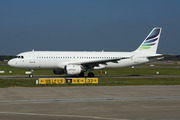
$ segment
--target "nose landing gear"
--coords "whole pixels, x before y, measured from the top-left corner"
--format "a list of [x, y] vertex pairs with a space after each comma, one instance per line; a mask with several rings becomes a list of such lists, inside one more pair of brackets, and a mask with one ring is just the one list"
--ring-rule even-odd
[[33, 74], [30, 74], [29, 77], [32, 78], [33, 76]]
[[33, 76], [33, 71], [35, 70], [31, 70], [31, 73], [29, 74], [29, 78], [32, 78]]

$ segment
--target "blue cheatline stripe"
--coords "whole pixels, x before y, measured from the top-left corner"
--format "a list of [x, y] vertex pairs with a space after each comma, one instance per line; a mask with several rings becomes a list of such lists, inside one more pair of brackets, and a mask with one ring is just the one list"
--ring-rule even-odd
[[160, 31], [160, 29], [155, 29], [148, 37], [146, 40], [152, 39], [153, 38], [159, 35]]
[[154, 43], [152, 44], [144, 44], [141, 46], [152, 46], [156, 44]]
[[145, 43], [150, 43], [155, 42], [158, 38], [144, 42]]

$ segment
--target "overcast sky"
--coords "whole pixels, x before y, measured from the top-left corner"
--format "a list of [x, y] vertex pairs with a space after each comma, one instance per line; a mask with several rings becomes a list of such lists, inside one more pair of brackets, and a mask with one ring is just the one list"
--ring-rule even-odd
[[180, 4], [180, 0], [0, 0], [0, 55], [15, 55], [22, 52], [34, 50], [37, 51], [102, 51], [100, 50], [109, 51], [132, 51], [139, 47], [145, 38], [154, 27], [162, 27], [162, 32], [158, 49], [158, 53], [167, 54], [173, 54], [175, 55], [180, 54]]

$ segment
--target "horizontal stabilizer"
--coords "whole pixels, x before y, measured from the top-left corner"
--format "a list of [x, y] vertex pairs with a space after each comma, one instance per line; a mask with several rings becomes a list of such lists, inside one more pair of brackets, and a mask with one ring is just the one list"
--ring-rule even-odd
[[170, 56], [174, 56], [170, 54], [163, 55], [161, 54], [157, 54], [159, 55], [150, 56], [146, 57], [150, 60], [156, 60], [163, 59], [165, 57]]

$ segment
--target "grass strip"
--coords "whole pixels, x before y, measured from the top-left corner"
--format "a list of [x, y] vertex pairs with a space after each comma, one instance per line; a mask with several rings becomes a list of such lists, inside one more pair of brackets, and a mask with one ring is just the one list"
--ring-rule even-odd
[[99, 83], [97, 84], [66, 84], [62, 85], [60, 84], [56, 84], [36, 85], [36, 79], [0, 79], [0, 88], [13, 87], [52, 87], [69, 86], [122, 86], [139, 85], [180, 85], [180, 78], [99, 78]]
[[[91, 71], [94, 72], [95, 75], [133, 75], [131, 74], [136, 75], [155, 75], [157, 71], [161, 75], [180, 75], [180, 69], [178, 68], [152, 68], [154, 67], [150, 68], [138, 68], [134, 67], [136, 68], [127, 68], [115, 69], [111, 69], [103, 70], [101, 71], [106, 71], [107, 73], [108, 74], [100, 73], [99, 74], [100, 70], [95, 70]], [[8, 66], [0, 66], [0, 71], [5, 71], [5, 73], [1, 74], [0, 73], [0, 77], [2, 75], [25, 75], [25, 72], [30, 70], [25, 70], [21, 69], [11, 68]], [[53, 72], [53, 70], [34, 70], [34, 75], [54, 75]], [[85, 72], [85, 74], [86, 76], [88, 72]], [[12, 73], [9, 73], [9, 71], [12, 71]]]

